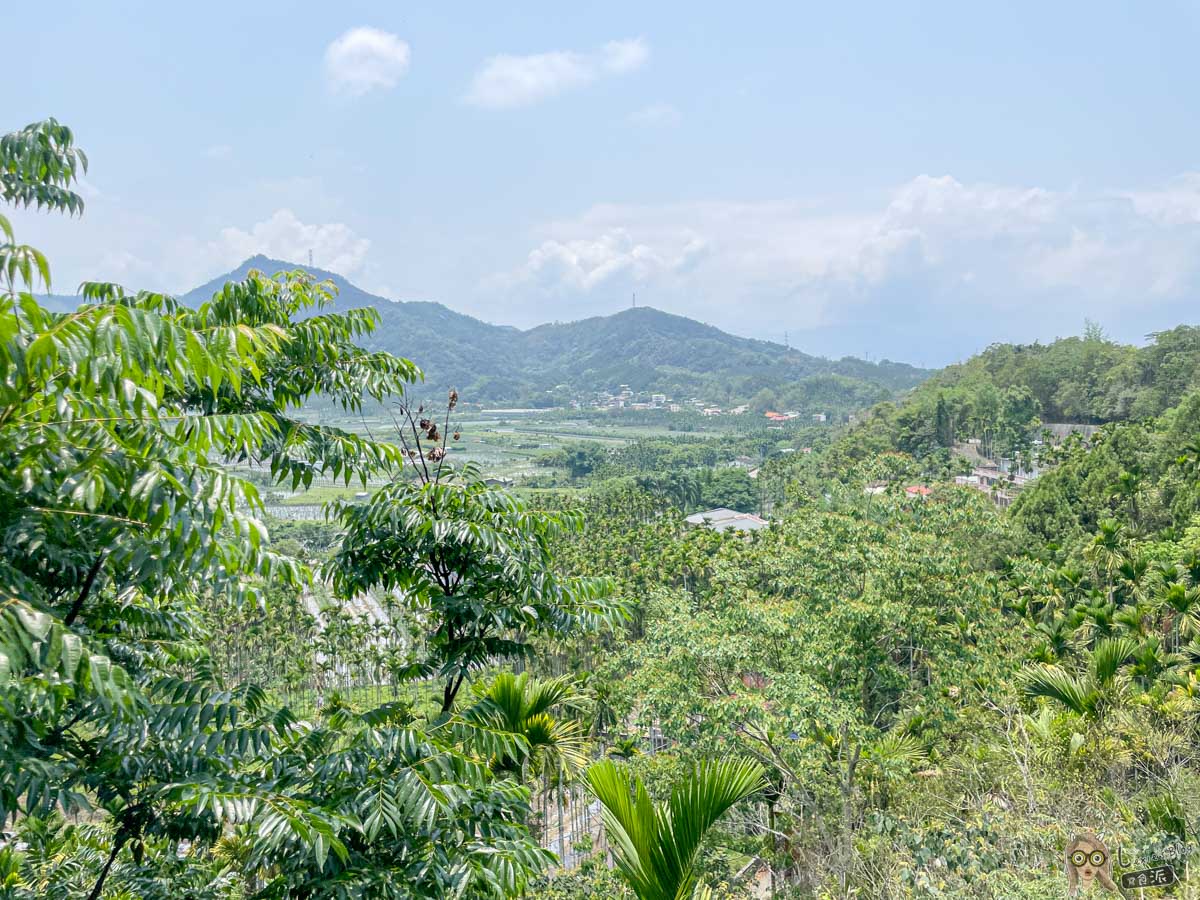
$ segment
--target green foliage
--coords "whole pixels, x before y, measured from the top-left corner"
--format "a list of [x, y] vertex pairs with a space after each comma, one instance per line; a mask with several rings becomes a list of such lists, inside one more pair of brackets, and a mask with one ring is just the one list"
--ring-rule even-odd
[[1102, 698], [1100, 691], [1086, 680], [1050, 666], [1045, 666], [1030, 671], [1026, 675], [1026, 690], [1032, 696], [1044, 696], [1055, 700], [1079, 715], [1094, 716]]
[[588, 781], [604, 808], [604, 820], [617, 868], [639, 900], [683, 900], [692, 896], [699, 882], [694, 862], [706, 833], [732, 806], [764, 787], [764, 769], [754, 761], [725, 760], [700, 765], [673, 788], [666, 803], [654, 804], [643, 783], [607, 759], [588, 770]]
[[[417, 463], [403, 448], [298, 419], [294, 410], [318, 395], [350, 412], [398, 394], [419, 373], [411, 363], [355, 345], [378, 321], [373, 311], [322, 312], [333, 292], [304, 273], [247, 276], [190, 309], [165, 296], [100, 284], [84, 285], [81, 307], [70, 313], [47, 312], [32, 295], [35, 277], [50, 282], [44, 257], [17, 244], [3, 219], [0, 255], [0, 535], [0, 826], [17, 821], [27, 847], [0, 848], [1, 889], [11, 896], [267, 897], [512, 896], [552, 858], [528, 836], [528, 789], [493, 773], [487, 762], [529, 753], [528, 737], [445, 716], [427, 729], [414, 725], [410, 705], [394, 702], [358, 716], [333, 701], [316, 722], [300, 720], [244, 675], [226, 683], [225, 656], [210, 653], [211, 626], [225, 627], [265, 601], [283, 602], [271, 624], [313, 584], [306, 566], [270, 548], [257, 488], [222, 465], [236, 461], [270, 471], [273, 482], [305, 486], [318, 476], [361, 480]], [[490, 596], [480, 583], [516, 585], [514, 626], [557, 614], [559, 625], [579, 622], [602, 607], [598, 588], [560, 584], [548, 574], [545, 548], [517, 547], [520, 538], [557, 528], [498, 499], [476, 505], [485, 515], [464, 518], [460, 552], [471, 554], [471, 600]], [[51, 121], [0, 139], [3, 198], [24, 205], [79, 211], [69, 186], [85, 162], [67, 131]], [[87, 814], [88, 826], [63, 826], [63, 814]], [[424, 577], [428, 560], [415, 556], [408, 563]], [[456, 624], [477, 613], [468, 604]]]
[[[56, 813], [46, 817], [24, 819], [18, 824], [17, 840], [24, 850], [0, 849], [0, 898], [7, 900], [70, 900], [87, 896], [108, 859], [114, 834], [104, 824], [70, 824]], [[105, 896], [119, 898], [143, 898], [147, 900], [168, 900], [182, 896], [197, 900], [241, 900], [244, 896], [238, 875], [224, 864], [214, 865], [205, 855], [189, 852], [176, 853], [177, 842], [165, 837], [147, 838], [131, 852], [114, 861], [105, 883]], [[6, 879], [3, 874], [7, 862], [9, 874]]]
[[[268, 280], [254, 275], [193, 312], [153, 294], [129, 295], [110, 285], [85, 286], [86, 305], [66, 316], [47, 313], [25, 292], [0, 297], [0, 455], [6, 475], [0, 482], [0, 525], [8, 552], [0, 563], [0, 659], [5, 673], [18, 680], [2, 721], [7, 747], [0, 813], [79, 807], [94, 790], [131, 837], [157, 824], [146, 797], [196, 764], [170, 754], [218, 746], [192, 740], [211, 720], [187, 712], [190, 729], [150, 732], [144, 769], [129, 746], [150, 722], [175, 722], [181, 700], [158, 700], [155, 686], [174, 666], [204, 664], [193, 604], [199, 598], [254, 596], [261, 578], [298, 583], [304, 568], [268, 550], [257, 490], [229, 474], [211, 458], [243, 457], [267, 462], [279, 478], [309, 478], [314, 471], [361, 475], [399, 456], [399, 450], [290, 421], [286, 409], [318, 389], [354, 402], [364, 392], [398, 387], [411, 365], [361, 355], [345, 343], [371, 320], [357, 315], [310, 319], [293, 328], [289, 316], [320, 300], [308, 278]], [[217, 737], [256, 747], [264, 741], [217, 718]], [[90, 733], [102, 721], [109, 738], [98, 744]]]
[[0, 137], [0, 199], [15, 206], [61, 211], [77, 214], [83, 213], [83, 200], [69, 188], [87, 168], [87, 157], [75, 144], [71, 130], [51, 119], [31, 124], [20, 130]]
[[1056, 451], [1053, 468], [1022, 493], [1014, 509], [1015, 520], [1037, 541], [1065, 543], [1097, 530], [1105, 520], [1120, 520], [1137, 534], [1154, 534], [1168, 529], [1177, 533], [1186, 527], [1200, 507], [1200, 483], [1189, 467], [1189, 446], [1200, 429], [1200, 392], [1181, 398], [1179, 405], [1166, 416], [1141, 422], [1108, 425], [1085, 441], [1069, 441]]
[[377, 491], [366, 504], [334, 504], [333, 509], [347, 533], [328, 569], [335, 590], [344, 598], [371, 589], [402, 592], [410, 606], [420, 611], [424, 624], [423, 642], [409, 669], [413, 676], [435, 674], [444, 681], [443, 710], [449, 712], [468, 674], [496, 661], [522, 658], [529, 653], [531, 637], [538, 634], [569, 634], [616, 622], [624, 611], [610, 601], [608, 582], [602, 578], [574, 579], [561, 577], [552, 567], [551, 542], [581, 525], [578, 515], [531, 510], [515, 496], [490, 488], [470, 465], [455, 471], [439, 461], [433, 474], [414, 481], [402, 477]]
[[[1150, 401], [1160, 378], [1187, 385], [1195, 370], [1142, 368], [1139, 403], [1177, 403], [1156, 418], [1111, 424], [1040, 449], [1042, 472], [1004, 512], [978, 491], [941, 485], [921, 501], [902, 496], [905, 484], [940, 481], [968, 466], [946, 446], [975, 435], [979, 451], [1032, 457], [1042, 419], [1075, 411], [1065, 380], [1095, 378], [1086, 403], [1103, 397], [1111, 357], [1127, 354], [1094, 333], [1046, 352], [996, 348], [895, 406], [878, 407], [862, 426], [812, 452], [768, 457], [756, 482], [786, 485], [770, 494], [772, 528], [747, 537], [683, 530], [674, 511], [710, 465], [655, 446], [622, 450], [632, 469], [644, 458], [661, 468], [597, 484], [583, 502], [585, 536], [566, 539], [558, 558], [570, 571], [615, 573], [618, 593], [641, 600], [624, 640], [603, 646], [546, 647], [548, 665], [596, 667], [614, 720], [609, 753], [640, 773], [649, 792], [666, 792], [682, 770], [708, 759], [750, 755], [768, 768], [771, 787], [739, 822], [743, 852], [759, 854], [772, 868], [777, 893], [799, 896], [1059, 896], [1062, 887], [1061, 850], [1074, 831], [1101, 830], [1138, 859], [1154, 859], [1169, 840], [1194, 840], [1186, 827], [1200, 808], [1192, 746], [1200, 689], [1200, 501], [1195, 442], [1200, 430], [1200, 392]], [[1155, 340], [1173, 346], [1177, 361], [1188, 357], [1182, 331]], [[1041, 371], [1053, 360], [1078, 362], [1077, 370]], [[887, 482], [884, 492], [864, 494], [866, 484]]]
[[1151, 343], [1140, 348], [1113, 343], [1094, 330], [1082, 338], [1065, 338], [1046, 345], [995, 345], [967, 362], [946, 368], [922, 384], [900, 403], [881, 404], [844, 442], [844, 451], [854, 456], [869, 447], [900, 450], [922, 459], [966, 437], [977, 437], [984, 455], [1029, 458], [1043, 422], [1096, 424], [1114, 422], [1135, 422], [1162, 415], [1200, 386], [1200, 327], [1186, 325], [1151, 335]]
[[722, 468], [708, 471], [700, 477], [701, 500], [700, 506], [707, 509], [722, 507], [743, 511], [757, 511], [759, 504], [758, 494], [754, 482], [743, 468]]
[[558, 719], [552, 714], [556, 707], [577, 704], [580, 700], [570, 679], [560, 678], [545, 681], [531, 680], [527, 674], [517, 675], [502, 672], [476, 688], [476, 702], [463, 713], [464, 721], [499, 734], [518, 735], [525, 739], [517, 754], [501, 754], [493, 759], [493, 769], [524, 775], [540, 767], [551, 768], [570, 774], [582, 769], [586, 761], [584, 735], [578, 721]]
[[604, 448], [593, 442], [580, 442], [565, 447], [548, 462], [552, 465], [561, 465], [566, 468], [571, 479], [576, 480], [591, 473], [604, 462], [607, 455]]
[[[328, 824], [297, 835], [288, 809], [264, 809], [251, 828], [237, 833], [243, 869], [263, 885], [256, 897], [434, 897], [438, 896], [503, 897], [519, 894], [527, 878], [545, 868], [553, 858], [531, 841], [523, 824], [528, 812], [528, 791], [516, 783], [492, 776], [485, 761], [497, 751], [495, 737], [465, 723], [449, 721], [426, 731], [393, 721], [387, 707], [357, 717], [335, 706], [326, 710], [319, 725], [291, 725], [267, 768], [276, 791], [321, 812]], [[519, 736], [507, 742], [509, 749], [524, 744]]]

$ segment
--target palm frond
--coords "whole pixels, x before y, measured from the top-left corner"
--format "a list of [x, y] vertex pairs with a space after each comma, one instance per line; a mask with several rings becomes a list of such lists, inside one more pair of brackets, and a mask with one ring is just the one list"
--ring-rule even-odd
[[1124, 637], [1120, 638], [1106, 638], [1098, 642], [1092, 650], [1092, 671], [1097, 683], [1101, 685], [1106, 685], [1112, 682], [1119, 668], [1134, 655], [1138, 648], [1138, 642], [1131, 638]]
[[1054, 666], [1039, 665], [1025, 672], [1022, 677], [1025, 691], [1029, 696], [1049, 698], [1058, 702], [1080, 715], [1094, 716], [1100, 700], [1100, 693], [1090, 682], [1072, 675], [1064, 670]]
[[871, 749], [870, 756], [879, 763], [888, 764], [896, 764], [912, 766], [925, 761], [928, 757], [928, 751], [921, 741], [911, 734], [903, 734], [893, 731], [885, 735], [875, 743]]
[[589, 768], [588, 781], [603, 807], [603, 816], [618, 869], [640, 900], [685, 900], [696, 888], [695, 856], [705, 835], [730, 807], [765, 786], [765, 772], [758, 762], [734, 759], [704, 762], [676, 785], [665, 804], [654, 805], [640, 779], [631, 779], [628, 772], [608, 759]]

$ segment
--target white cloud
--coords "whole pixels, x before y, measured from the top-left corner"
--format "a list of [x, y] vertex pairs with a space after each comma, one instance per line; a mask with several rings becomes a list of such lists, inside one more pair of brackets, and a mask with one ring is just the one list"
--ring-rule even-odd
[[1200, 223], [1200, 173], [1188, 173], [1176, 179], [1162, 188], [1151, 190], [1130, 192], [1124, 195], [1129, 199], [1139, 214], [1164, 225], [1183, 225]]
[[[899, 330], [939, 335], [951, 331], [978, 334], [983, 342], [1006, 337], [1028, 340], [1072, 332], [1088, 314], [1137, 334], [1195, 316], [1185, 311], [1200, 288], [1200, 175], [1183, 176], [1160, 189], [1140, 191], [1057, 191], [1034, 187], [961, 182], [951, 177], [921, 175], [901, 185], [871, 207], [860, 209], [796, 202], [704, 202], [646, 206], [600, 204], [573, 219], [545, 224], [534, 236], [533, 248], [521, 263], [484, 284], [532, 303], [551, 299], [570, 308], [567, 317], [611, 310], [632, 287], [650, 304], [700, 317], [738, 332], [759, 334], [792, 329], [858, 328], [897, 342]], [[1151, 321], [1141, 313], [1148, 303], [1161, 310], [1164, 321]]]
[[502, 54], [488, 58], [474, 77], [465, 98], [468, 103], [486, 108], [499, 109], [527, 106], [594, 82], [602, 77], [627, 74], [643, 66], [649, 57], [649, 47], [642, 37], [610, 42], [595, 52], [556, 51], [522, 56]]
[[353, 97], [361, 96], [375, 89], [388, 89], [395, 86], [408, 69], [411, 55], [409, 45], [394, 34], [370, 27], [356, 27], [345, 32], [330, 44], [326, 50], [324, 60], [327, 81], [333, 92]]
[[678, 109], [667, 103], [657, 103], [645, 107], [630, 114], [630, 121], [636, 125], [649, 126], [671, 126], [676, 125], [681, 121], [682, 116]]
[[210, 255], [224, 267], [233, 266], [256, 253], [282, 260], [300, 263], [306, 262], [311, 249], [315, 266], [349, 276], [361, 269], [370, 246], [370, 241], [358, 235], [348, 226], [342, 223], [309, 224], [303, 222], [289, 209], [280, 209], [271, 216], [245, 230], [233, 226], [222, 229], [216, 241], [210, 243]]
[[533, 280], [551, 288], [565, 287], [581, 291], [590, 291], [619, 275], [626, 275], [640, 283], [660, 275], [683, 270], [704, 252], [704, 242], [695, 237], [679, 246], [657, 250], [644, 243], [636, 243], [624, 229], [614, 228], [589, 239], [547, 240], [530, 253], [524, 267], [501, 280], [513, 285]]
[[933, 226], [940, 229], [969, 230], [974, 233], [994, 235], [1017, 232], [1030, 233], [1051, 224], [1059, 213], [1062, 200], [1060, 196], [1039, 188], [1018, 188], [985, 184], [964, 185], [950, 176], [933, 177], [922, 174], [896, 190], [886, 210], [880, 228], [885, 229], [910, 224]]

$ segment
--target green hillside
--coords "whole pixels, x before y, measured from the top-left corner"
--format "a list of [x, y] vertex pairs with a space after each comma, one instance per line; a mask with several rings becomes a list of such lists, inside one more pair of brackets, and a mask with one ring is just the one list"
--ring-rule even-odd
[[[339, 286], [338, 309], [373, 306], [380, 312], [381, 325], [366, 343], [373, 348], [420, 360], [425, 373], [425, 389], [431, 396], [456, 386], [470, 402], [552, 407], [596, 393], [615, 392], [625, 383], [636, 392], [663, 393], [677, 399], [698, 398], [721, 405], [756, 401], [756, 406], [818, 411], [848, 411], [876, 403], [919, 384], [929, 372], [891, 361], [872, 363], [852, 358], [829, 360], [768, 342], [734, 336], [700, 322], [645, 307], [564, 324], [546, 324], [527, 330], [489, 324], [432, 302], [396, 302], [367, 293], [336, 274], [313, 268], [312, 273]], [[251, 268], [270, 273], [298, 268], [293, 264], [256, 255], [234, 270], [186, 294], [182, 299], [191, 306], [203, 301], [228, 281], [242, 279]]]
[[1049, 423], [1101, 424], [1113, 422], [1140, 421], [1161, 415], [1200, 387], [1200, 326], [1183, 325], [1150, 335], [1148, 343], [1141, 347], [1114, 342], [1092, 327], [1083, 336], [1063, 338], [1047, 344], [997, 344], [966, 361], [937, 372], [899, 403], [884, 402], [873, 409], [845, 446], [863, 454], [892, 448], [924, 458], [967, 438], [980, 438], [985, 449], [1005, 455], [1030, 451], [1043, 426]]

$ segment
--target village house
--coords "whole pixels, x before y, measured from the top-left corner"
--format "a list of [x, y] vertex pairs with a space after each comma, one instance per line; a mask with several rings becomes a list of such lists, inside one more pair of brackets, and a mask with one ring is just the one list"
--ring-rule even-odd
[[690, 524], [705, 527], [714, 531], [721, 532], [732, 530], [747, 532], [759, 530], [768, 527], [770, 523], [766, 520], [751, 513], [745, 513], [725, 508], [717, 508], [708, 511], [694, 514], [687, 517], [686, 522]]
[[724, 465], [728, 468], [739, 468], [748, 470], [754, 467], [755, 461], [752, 457], [743, 455], [733, 458]]

